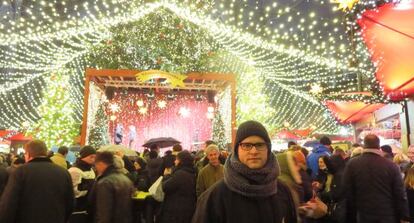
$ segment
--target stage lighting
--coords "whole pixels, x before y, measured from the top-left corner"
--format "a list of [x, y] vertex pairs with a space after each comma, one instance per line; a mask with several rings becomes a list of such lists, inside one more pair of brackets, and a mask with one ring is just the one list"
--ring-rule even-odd
[[174, 100], [176, 97], [177, 96], [173, 93], [168, 93], [167, 96], [167, 100]]
[[155, 94], [154, 90], [151, 90], [148, 94], [147, 92], [147, 96], [148, 100], [152, 100], [155, 99]]
[[202, 95], [199, 93], [197, 93], [194, 97], [196, 101], [202, 101], [203, 99]]
[[115, 115], [111, 115], [110, 118], [111, 121], [115, 121], [117, 117]]

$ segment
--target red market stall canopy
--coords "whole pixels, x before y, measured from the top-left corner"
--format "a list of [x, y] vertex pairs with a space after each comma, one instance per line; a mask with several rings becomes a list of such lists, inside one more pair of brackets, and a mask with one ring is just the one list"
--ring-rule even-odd
[[288, 130], [284, 129], [285, 130], [282, 130], [276, 134], [276, 137], [280, 139], [291, 140], [299, 140], [302, 138], [292, 132]]
[[324, 102], [324, 103], [341, 124], [345, 124], [354, 123], [362, 119], [367, 115], [375, 111], [384, 106], [384, 104], [376, 103], [378, 104], [368, 104], [363, 102], [357, 101], [329, 101], [329, 100]]
[[312, 133], [312, 129], [300, 129], [292, 130], [284, 129], [277, 133], [275, 137], [280, 139], [291, 140], [298, 140], [309, 137], [309, 135]]
[[32, 137], [28, 136], [26, 136], [22, 133], [18, 133], [6, 139], [12, 142], [17, 142], [15, 141], [23, 142], [32, 140]]
[[365, 11], [357, 22], [361, 28], [364, 41], [371, 53], [372, 59], [377, 65], [377, 69], [376, 77], [382, 86], [385, 94], [392, 100], [400, 100], [406, 97], [414, 94], [414, 65], [413, 61], [414, 55], [414, 1], [403, 1], [399, 3], [391, 3], [385, 4], [377, 9]]

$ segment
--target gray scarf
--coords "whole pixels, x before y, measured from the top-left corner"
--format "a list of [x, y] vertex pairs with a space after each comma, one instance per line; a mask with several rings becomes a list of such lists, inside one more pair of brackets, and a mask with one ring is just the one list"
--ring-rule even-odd
[[279, 174], [279, 166], [276, 159], [272, 153], [270, 153], [266, 164], [262, 168], [258, 169], [251, 169], [239, 161], [240, 160], [233, 155], [230, 155], [225, 164], [224, 173], [224, 183], [228, 186], [230, 190], [245, 196], [250, 197], [265, 197], [270, 196], [276, 194], [277, 190], [277, 178]]

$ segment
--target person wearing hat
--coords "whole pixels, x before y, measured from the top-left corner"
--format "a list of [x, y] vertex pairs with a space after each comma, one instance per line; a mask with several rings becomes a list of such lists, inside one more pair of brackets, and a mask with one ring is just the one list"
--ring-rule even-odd
[[297, 222], [296, 210], [292, 196], [287, 186], [277, 180], [280, 171], [278, 163], [275, 157], [271, 152], [271, 142], [267, 131], [261, 123], [254, 121], [248, 121], [241, 124], [237, 131], [233, 153], [228, 158], [224, 167], [224, 179], [219, 181], [200, 196], [197, 204], [197, 208], [192, 220], [193, 223], [249, 223], [253, 222], [258, 223], [293, 223]]
[[219, 159], [220, 153], [219, 148], [215, 145], [213, 144], [208, 146], [205, 150], [206, 156], [209, 160], [209, 164], [203, 168], [202, 169], [199, 173], [198, 175], [196, 189], [197, 195], [198, 197], [211, 186], [224, 177], [224, 168]]
[[81, 148], [79, 153], [79, 157], [75, 163], [72, 167], [68, 169], [72, 179], [73, 188], [75, 195], [76, 200], [74, 212], [72, 214], [69, 223], [82, 223], [88, 220], [87, 212], [88, 202], [87, 197], [88, 193], [92, 187], [96, 176], [95, 172], [92, 168], [95, 162], [96, 154], [96, 150], [91, 146], [85, 146]]

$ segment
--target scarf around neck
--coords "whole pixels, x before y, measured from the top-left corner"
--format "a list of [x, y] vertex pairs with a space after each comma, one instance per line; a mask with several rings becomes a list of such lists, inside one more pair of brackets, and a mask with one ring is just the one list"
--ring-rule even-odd
[[241, 162], [232, 154], [227, 160], [224, 167], [224, 181], [231, 191], [238, 193], [247, 197], [265, 197], [270, 196], [276, 194], [277, 190], [277, 178], [279, 174], [279, 166], [276, 159], [272, 153], [270, 153], [266, 164], [262, 168], [258, 169], [251, 169]]

